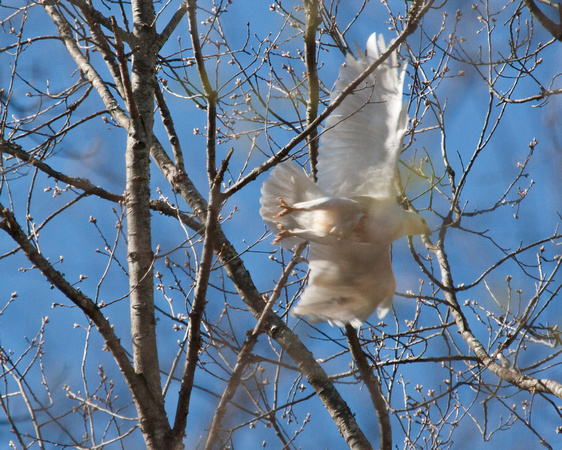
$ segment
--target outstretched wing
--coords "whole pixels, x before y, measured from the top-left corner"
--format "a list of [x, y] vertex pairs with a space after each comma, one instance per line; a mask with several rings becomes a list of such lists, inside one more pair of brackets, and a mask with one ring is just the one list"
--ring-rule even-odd
[[[394, 53], [382, 64], [351, 94], [342, 103], [326, 120], [326, 130], [322, 134], [318, 165], [318, 185], [329, 194], [336, 197], [350, 197], [358, 195], [366, 195], [378, 197], [389, 197], [393, 195], [393, 184], [399, 157], [407, 125], [407, 111], [403, 104], [403, 85], [405, 73], [405, 62], [399, 70], [396, 54]], [[358, 60], [348, 54], [345, 65], [340, 69], [339, 77], [331, 96], [332, 100], [387, 49], [382, 35], [372, 34], [367, 43], [367, 56]]]
[[311, 244], [309, 258], [310, 276], [309, 283], [298, 304], [293, 308], [292, 313], [299, 316], [306, 316], [313, 321], [329, 321], [332, 325], [342, 326], [349, 323], [358, 328], [378, 307], [378, 315], [381, 319], [387, 312], [391, 305], [396, 285], [391, 265], [388, 245], [379, 245], [342, 241], [334, 245]]

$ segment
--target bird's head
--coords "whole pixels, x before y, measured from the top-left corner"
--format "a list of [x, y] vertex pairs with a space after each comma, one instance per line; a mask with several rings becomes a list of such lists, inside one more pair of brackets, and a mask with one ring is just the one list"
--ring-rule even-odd
[[411, 211], [407, 211], [407, 219], [405, 222], [405, 230], [404, 234], [408, 236], [415, 235], [431, 235], [432, 232], [428, 224], [424, 218], [419, 214], [415, 212]]

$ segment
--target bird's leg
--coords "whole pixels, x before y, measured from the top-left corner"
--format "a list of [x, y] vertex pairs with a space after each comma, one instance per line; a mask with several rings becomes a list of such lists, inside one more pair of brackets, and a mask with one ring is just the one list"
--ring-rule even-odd
[[281, 205], [282, 211], [278, 214], [274, 216], [273, 217], [273, 218], [277, 218], [282, 217], [286, 215], [288, 215], [298, 210], [300, 210], [300, 208], [296, 208], [287, 204], [281, 197], [277, 197]]
[[272, 245], [277, 245], [281, 240], [294, 235], [290, 232], [281, 224], [277, 222], [277, 226], [280, 231], [275, 237], [272, 243]]

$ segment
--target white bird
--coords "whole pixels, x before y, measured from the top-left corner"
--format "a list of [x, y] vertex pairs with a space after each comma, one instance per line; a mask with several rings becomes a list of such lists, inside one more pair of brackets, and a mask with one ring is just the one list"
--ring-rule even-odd
[[[382, 319], [391, 306], [396, 286], [389, 253], [391, 243], [402, 236], [431, 233], [426, 221], [417, 213], [405, 210], [398, 205], [394, 197], [394, 185], [399, 157], [407, 127], [407, 111], [402, 101], [405, 64], [400, 69], [394, 52], [327, 118], [319, 150], [317, 184], [292, 162], [284, 162], [278, 165], [263, 184], [260, 214], [271, 230], [279, 229], [274, 242], [290, 248], [302, 241], [311, 241], [309, 259], [310, 272], [308, 285], [292, 313], [299, 316], [308, 316], [312, 321], [326, 320], [335, 325], [342, 326], [349, 323], [358, 328], [378, 307], [378, 316]], [[358, 60], [348, 54], [331, 96], [332, 100], [386, 50], [383, 37], [374, 34], [368, 39], [366, 56]]]

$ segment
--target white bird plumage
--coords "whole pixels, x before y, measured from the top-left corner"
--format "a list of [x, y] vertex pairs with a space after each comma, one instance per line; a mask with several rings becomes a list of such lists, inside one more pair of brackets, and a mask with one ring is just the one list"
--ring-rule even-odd
[[[394, 184], [398, 161], [407, 127], [407, 112], [402, 100], [405, 71], [405, 63], [399, 70], [396, 53], [392, 53], [357, 89], [344, 100], [326, 120], [326, 128], [322, 134], [318, 162], [318, 183], [314, 182], [292, 162], [285, 162], [278, 165], [263, 184], [260, 213], [270, 229], [279, 231], [274, 241], [290, 248], [304, 240], [311, 241], [309, 260], [310, 275], [308, 285], [292, 312], [300, 316], [307, 316], [312, 320], [326, 320], [333, 324], [342, 326], [349, 323], [357, 327], [378, 308], [378, 315], [381, 319], [390, 308], [396, 286], [389, 253], [389, 244], [404, 235], [431, 234], [428, 225], [418, 213], [403, 210], [396, 202], [394, 196]], [[367, 41], [367, 55], [359, 60], [348, 54], [332, 93], [332, 100], [386, 50], [384, 39], [373, 34]]]

